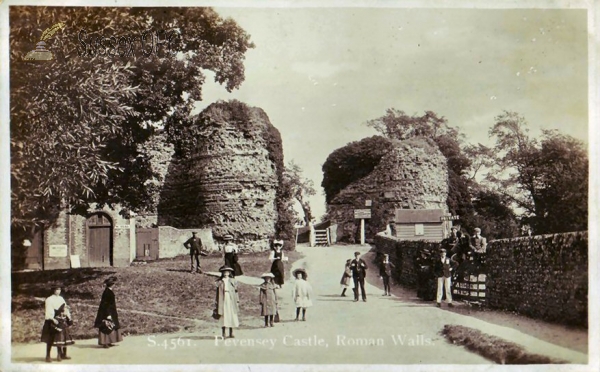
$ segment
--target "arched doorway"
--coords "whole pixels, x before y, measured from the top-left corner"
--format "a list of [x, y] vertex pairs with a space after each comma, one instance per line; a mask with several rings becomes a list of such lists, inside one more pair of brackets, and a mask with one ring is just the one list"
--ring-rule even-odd
[[113, 228], [112, 221], [108, 215], [104, 213], [96, 213], [89, 216], [86, 222], [87, 237], [88, 259], [89, 267], [105, 267], [113, 265], [113, 247], [112, 242]]

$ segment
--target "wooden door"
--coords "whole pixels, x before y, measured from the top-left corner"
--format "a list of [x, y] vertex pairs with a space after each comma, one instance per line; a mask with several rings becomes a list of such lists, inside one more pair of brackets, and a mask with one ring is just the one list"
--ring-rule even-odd
[[158, 259], [158, 229], [154, 228], [150, 228], [146, 229], [136, 229], [136, 258], [148, 260], [149, 259]]
[[87, 226], [88, 234], [87, 234], [89, 265], [91, 267], [103, 267], [112, 266], [112, 224], [110, 218], [104, 214], [94, 214], [87, 219]]

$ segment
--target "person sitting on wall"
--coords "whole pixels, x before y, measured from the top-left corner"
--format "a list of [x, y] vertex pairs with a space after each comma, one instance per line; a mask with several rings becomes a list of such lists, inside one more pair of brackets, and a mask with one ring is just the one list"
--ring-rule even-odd
[[473, 253], [474, 264], [480, 267], [484, 265], [484, 259], [486, 251], [487, 245], [487, 241], [485, 237], [481, 236], [481, 228], [474, 228], [474, 236], [470, 238], [469, 243], [470, 248]]

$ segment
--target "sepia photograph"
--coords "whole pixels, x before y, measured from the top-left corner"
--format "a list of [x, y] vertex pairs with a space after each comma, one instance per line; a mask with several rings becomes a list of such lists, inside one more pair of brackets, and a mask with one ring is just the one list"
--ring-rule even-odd
[[0, 15], [0, 186], [2, 371], [74, 370], [205, 371], [228, 370], [357, 371], [400, 370], [505, 370], [592, 371], [598, 369], [597, 199], [598, 117], [596, 1], [468, 2], [464, 1], [268, 2], [49, 1], [36, 3], [4, 0]]

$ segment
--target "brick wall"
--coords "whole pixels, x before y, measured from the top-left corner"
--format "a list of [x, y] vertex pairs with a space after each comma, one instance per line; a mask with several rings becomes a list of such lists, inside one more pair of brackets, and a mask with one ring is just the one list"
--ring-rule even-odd
[[[536, 318], [573, 325], [584, 326], [588, 325], [588, 237], [587, 232], [568, 233], [489, 241], [487, 248], [486, 262], [487, 266], [486, 298], [489, 307], [513, 311]], [[415, 256], [420, 249], [430, 249], [437, 252], [440, 243], [419, 241], [401, 241], [394, 237], [379, 235], [374, 239], [378, 254], [389, 254], [397, 269], [394, 275], [398, 282], [409, 287], [414, 287], [416, 283]]]
[[[44, 270], [59, 269], [66, 269], [71, 268], [70, 255], [79, 255], [80, 261], [82, 267], [90, 267], [88, 247], [88, 240], [86, 224], [87, 217], [76, 215], [70, 215], [63, 211], [60, 214], [55, 224], [45, 229], [44, 234]], [[135, 224], [132, 224], [130, 219], [124, 217], [119, 214], [120, 210], [118, 206], [113, 210], [107, 207], [101, 210], [95, 210], [92, 205], [91, 213], [101, 212], [107, 214], [110, 218], [112, 222], [112, 234], [113, 266], [118, 267], [123, 267], [128, 266], [133, 259], [135, 254]], [[49, 249], [51, 245], [67, 245], [67, 253], [66, 257], [50, 257], [50, 251]]]

